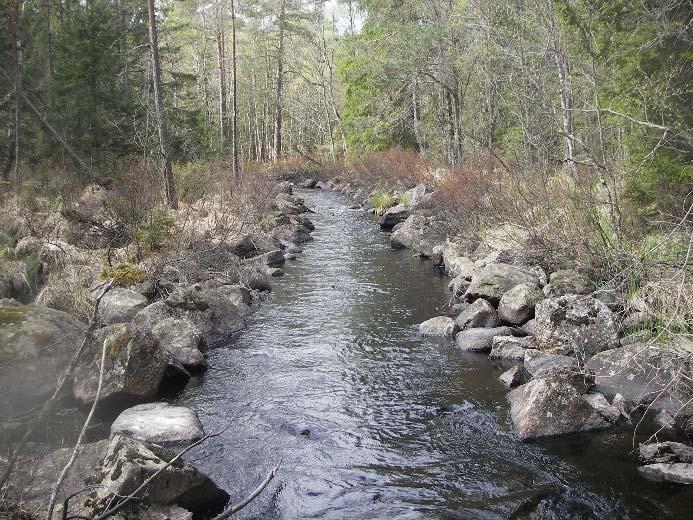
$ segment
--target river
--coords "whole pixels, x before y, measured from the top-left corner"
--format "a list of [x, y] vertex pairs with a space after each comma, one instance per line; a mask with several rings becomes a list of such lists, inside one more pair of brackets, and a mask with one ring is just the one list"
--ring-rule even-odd
[[409, 251], [394, 251], [371, 217], [349, 209], [342, 195], [319, 190], [302, 193], [308, 206], [314, 209], [315, 239], [296, 262], [286, 264], [286, 276], [276, 282], [272, 295], [251, 319], [250, 327], [224, 347], [209, 351], [209, 371], [189, 385], [178, 401], [195, 408], [208, 432], [227, 428], [190, 457], [238, 501], [252, 491], [274, 465], [281, 464], [278, 475], [258, 499], [232, 518], [294, 519], [392, 518], [405, 519], [507, 518], [523, 501], [544, 493], [550, 498], [542, 504], [542, 518], [684, 518], [691, 513], [693, 494], [682, 486], [647, 482], [638, 476], [631, 432], [619, 431], [562, 438], [532, 443], [519, 443], [513, 436], [505, 390], [496, 378], [504, 368], [493, 366], [485, 355], [461, 352], [453, 344], [422, 338], [416, 324], [447, 311], [447, 280], [428, 263], [411, 258]]

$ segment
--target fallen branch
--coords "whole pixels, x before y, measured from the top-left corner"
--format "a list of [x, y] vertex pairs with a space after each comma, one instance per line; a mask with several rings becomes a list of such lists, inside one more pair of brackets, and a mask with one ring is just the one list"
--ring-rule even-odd
[[273, 479], [279, 469], [279, 464], [271, 470], [267, 476], [255, 490], [246, 498], [240, 502], [229, 507], [219, 515], [213, 518], [212, 520], [224, 520], [245, 507], [255, 499], [267, 486]]

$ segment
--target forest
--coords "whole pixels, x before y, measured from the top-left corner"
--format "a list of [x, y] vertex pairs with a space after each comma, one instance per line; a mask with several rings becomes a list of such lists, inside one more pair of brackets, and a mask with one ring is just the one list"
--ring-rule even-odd
[[[663, 382], [645, 405], [644, 418], [665, 398], [674, 402], [650, 432], [630, 409], [627, 422], [649, 443], [665, 430], [689, 451], [693, 432], [693, 2], [683, 0], [2, 0], [0, 42], [0, 330], [0, 386], [17, 385], [0, 406], [0, 518], [56, 518], [74, 464], [100, 435], [88, 433], [104, 420], [105, 409], [149, 400], [207, 370], [208, 348], [243, 329], [287, 260], [295, 260], [320, 224], [300, 195], [316, 187], [348, 195], [351, 210], [375, 213], [393, 246], [430, 261], [451, 277], [450, 313], [462, 315], [421, 326], [423, 335], [457, 336], [457, 345], [466, 350], [466, 329], [486, 328], [539, 341], [538, 349], [570, 357], [599, 374], [594, 361], [601, 351], [643, 345], [657, 352], [646, 380]], [[590, 294], [589, 308], [552, 309], [551, 318], [577, 315], [570, 331], [599, 322], [598, 332], [567, 333], [576, 347], [561, 350], [556, 331], [542, 348], [541, 329], [523, 329], [549, 300]], [[150, 333], [169, 353], [133, 362], [162, 367], [147, 391], [110, 381], [108, 363], [131, 365], [139, 344], [149, 344]], [[29, 493], [22, 471], [57, 446], [75, 446], [60, 471]], [[227, 518], [229, 496], [211, 481], [207, 506], [176, 501], [200, 518]], [[99, 492], [92, 512], [76, 518], [106, 519], [120, 513], [139, 491], [123, 488], [120, 502]], [[668, 465], [687, 464], [687, 476], [661, 479], [693, 484], [693, 454], [669, 447]], [[534, 287], [515, 297], [531, 303], [531, 311], [516, 319], [502, 309], [518, 285]], [[29, 314], [54, 332], [19, 338], [14, 328]], [[75, 416], [57, 441], [54, 425], [60, 411], [75, 408]], [[32, 385], [14, 365], [57, 379], [57, 383]], [[523, 439], [545, 436], [523, 431], [510, 396], [513, 425]], [[125, 436], [109, 444], [110, 454], [134, 449]], [[593, 351], [594, 335], [612, 338]], [[257, 493], [275, 477], [275, 466]]]

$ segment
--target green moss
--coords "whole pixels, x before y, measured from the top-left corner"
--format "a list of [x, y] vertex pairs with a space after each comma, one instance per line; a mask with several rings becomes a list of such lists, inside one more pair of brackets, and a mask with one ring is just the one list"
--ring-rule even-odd
[[117, 265], [105, 268], [101, 273], [100, 277], [104, 280], [113, 280], [115, 284], [122, 285], [133, 283], [138, 283], [144, 280], [145, 276], [143, 271], [138, 267], [132, 264], [117, 264]]
[[28, 312], [27, 306], [0, 306], [0, 326], [12, 324], [19, 323], [26, 320]]

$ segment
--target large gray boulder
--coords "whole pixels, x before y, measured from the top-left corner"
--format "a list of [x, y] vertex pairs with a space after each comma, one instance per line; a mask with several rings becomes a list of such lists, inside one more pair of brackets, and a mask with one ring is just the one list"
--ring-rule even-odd
[[534, 317], [536, 304], [544, 299], [544, 294], [538, 286], [523, 283], [515, 286], [503, 294], [499, 302], [498, 311], [499, 317], [505, 322], [517, 325], [525, 323]]
[[301, 244], [312, 241], [313, 239], [308, 228], [301, 224], [293, 224], [289, 223], [274, 228], [271, 232], [272, 237], [282, 242], [289, 242], [297, 244]]
[[491, 350], [494, 337], [499, 336], [507, 336], [512, 335], [512, 329], [508, 327], [495, 327], [493, 328], [476, 328], [464, 330], [460, 332], [456, 335], [456, 343], [459, 348], [466, 351], [477, 352], [490, 352]]
[[573, 368], [568, 367], [549, 370], [543, 373], [541, 377], [533, 379], [529, 382], [511, 391], [507, 396], [511, 406], [511, 418], [519, 439], [526, 440], [543, 437], [608, 428], [611, 423], [604, 419], [584, 396], [593, 384], [593, 378], [589, 375]]
[[398, 248], [415, 248], [417, 244], [424, 239], [424, 230], [427, 222], [425, 216], [414, 214], [408, 217], [405, 221], [396, 225], [390, 237], [390, 242], [393, 247]]
[[486, 299], [494, 305], [498, 305], [502, 296], [508, 291], [517, 285], [522, 284], [538, 285], [539, 280], [537, 275], [526, 269], [508, 264], [492, 263], [484, 267], [472, 277], [472, 282], [465, 294], [465, 298], [470, 301], [480, 298]]
[[568, 295], [555, 298], [546, 299], [536, 305], [535, 316], [535, 334], [538, 349], [557, 354], [576, 356], [583, 362], [599, 352], [618, 347], [618, 328], [612, 312], [603, 302], [589, 296]]
[[656, 411], [665, 410], [671, 414], [685, 417], [693, 415], [693, 345], [690, 341], [680, 340], [672, 340], [659, 344], [636, 344], [605, 351], [595, 355], [587, 362], [586, 367], [595, 373], [598, 391], [610, 396], [620, 393], [631, 407], [641, 407]]
[[555, 297], [572, 294], [586, 295], [592, 293], [595, 289], [594, 283], [586, 276], [574, 270], [561, 270], [551, 274], [549, 278], [549, 282], [544, 288], [544, 294], [548, 297]]
[[454, 298], [459, 299], [463, 297], [465, 293], [471, 282], [462, 275], [457, 276], [450, 281], [448, 285], [448, 289], [452, 292]]
[[87, 327], [68, 313], [36, 305], [22, 305], [13, 300], [0, 300], [0, 380], [2, 384], [2, 399], [0, 399], [0, 417], [8, 418], [24, 413], [54, 392], [59, 375], [67, 366], [71, 357], [79, 348]]
[[459, 329], [455, 321], [451, 318], [444, 316], [440, 316], [429, 319], [419, 325], [419, 330], [421, 334], [429, 336], [452, 337], [457, 333]]
[[676, 442], [664, 442], [640, 445], [640, 459], [644, 466], [639, 467], [639, 471], [642, 476], [650, 480], [674, 482], [684, 484], [693, 484], [693, 447]]
[[383, 215], [381, 219], [380, 226], [383, 229], [391, 229], [403, 222], [411, 215], [411, 207], [407, 204], [398, 204], [388, 209]]
[[148, 299], [140, 293], [125, 288], [115, 287], [103, 296], [100, 305], [100, 317], [103, 322], [108, 324], [125, 323], [132, 321], [137, 313], [148, 305]]
[[461, 312], [455, 321], [460, 330], [488, 327], [497, 327], [500, 323], [497, 311], [485, 300], [479, 299], [474, 301], [471, 305]]
[[[115, 434], [111, 438], [100, 469], [103, 478], [100, 483], [104, 487], [99, 487], [93, 492], [87, 505], [94, 511], [100, 511], [111, 498], [113, 493], [126, 496], [131, 493], [175, 456], [172, 451], [119, 434]], [[218, 487], [210, 478], [188, 463], [181, 460], [162, 471], [148, 486], [144, 499], [146, 503], [166, 506], [174, 504], [201, 515], [217, 512], [222, 509], [229, 499], [229, 495]]]
[[99, 330], [95, 334], [93, 340], [88, 343], [74, 373], [73, 390], [74, 397], [85, 404], [91, 403], [95, 400], [98, 387], [102, 348], [106, 351], [103, 381], [100, 398], [101, 403], [124, 403], [152, 398], [157, 392], [166, 372], [168, 357], [152, 334], [139, 328], [132, 324], [119, 324], [109, 326]]
[[525, 358], [526, 352], [534, 346], [534, 341], [532, 337], [497, 336], [492, 339], [492, 347], [489, 356], [490, 359], [503, 362], [523, 362]]
[[116, 419], [111, 426], [111, 434], [123, 434], [138, 440], [163, 444], [173, 444], [188, 443], [198, 440], [204, 436], [204, 431], [201, 423], [195, 411], [189, 408], [180, 406], [173, 406], [163, 402], [138, 405], [124, 410]]
[[443, 260], [445, 267], [446, 274], [452, 277], [462, 276], [464, 279], [471, 280], [474, 275], [478, 270], [476, 263], [465, 254], [466, 250], [463, 246], [447, 243], [443, 249]]

